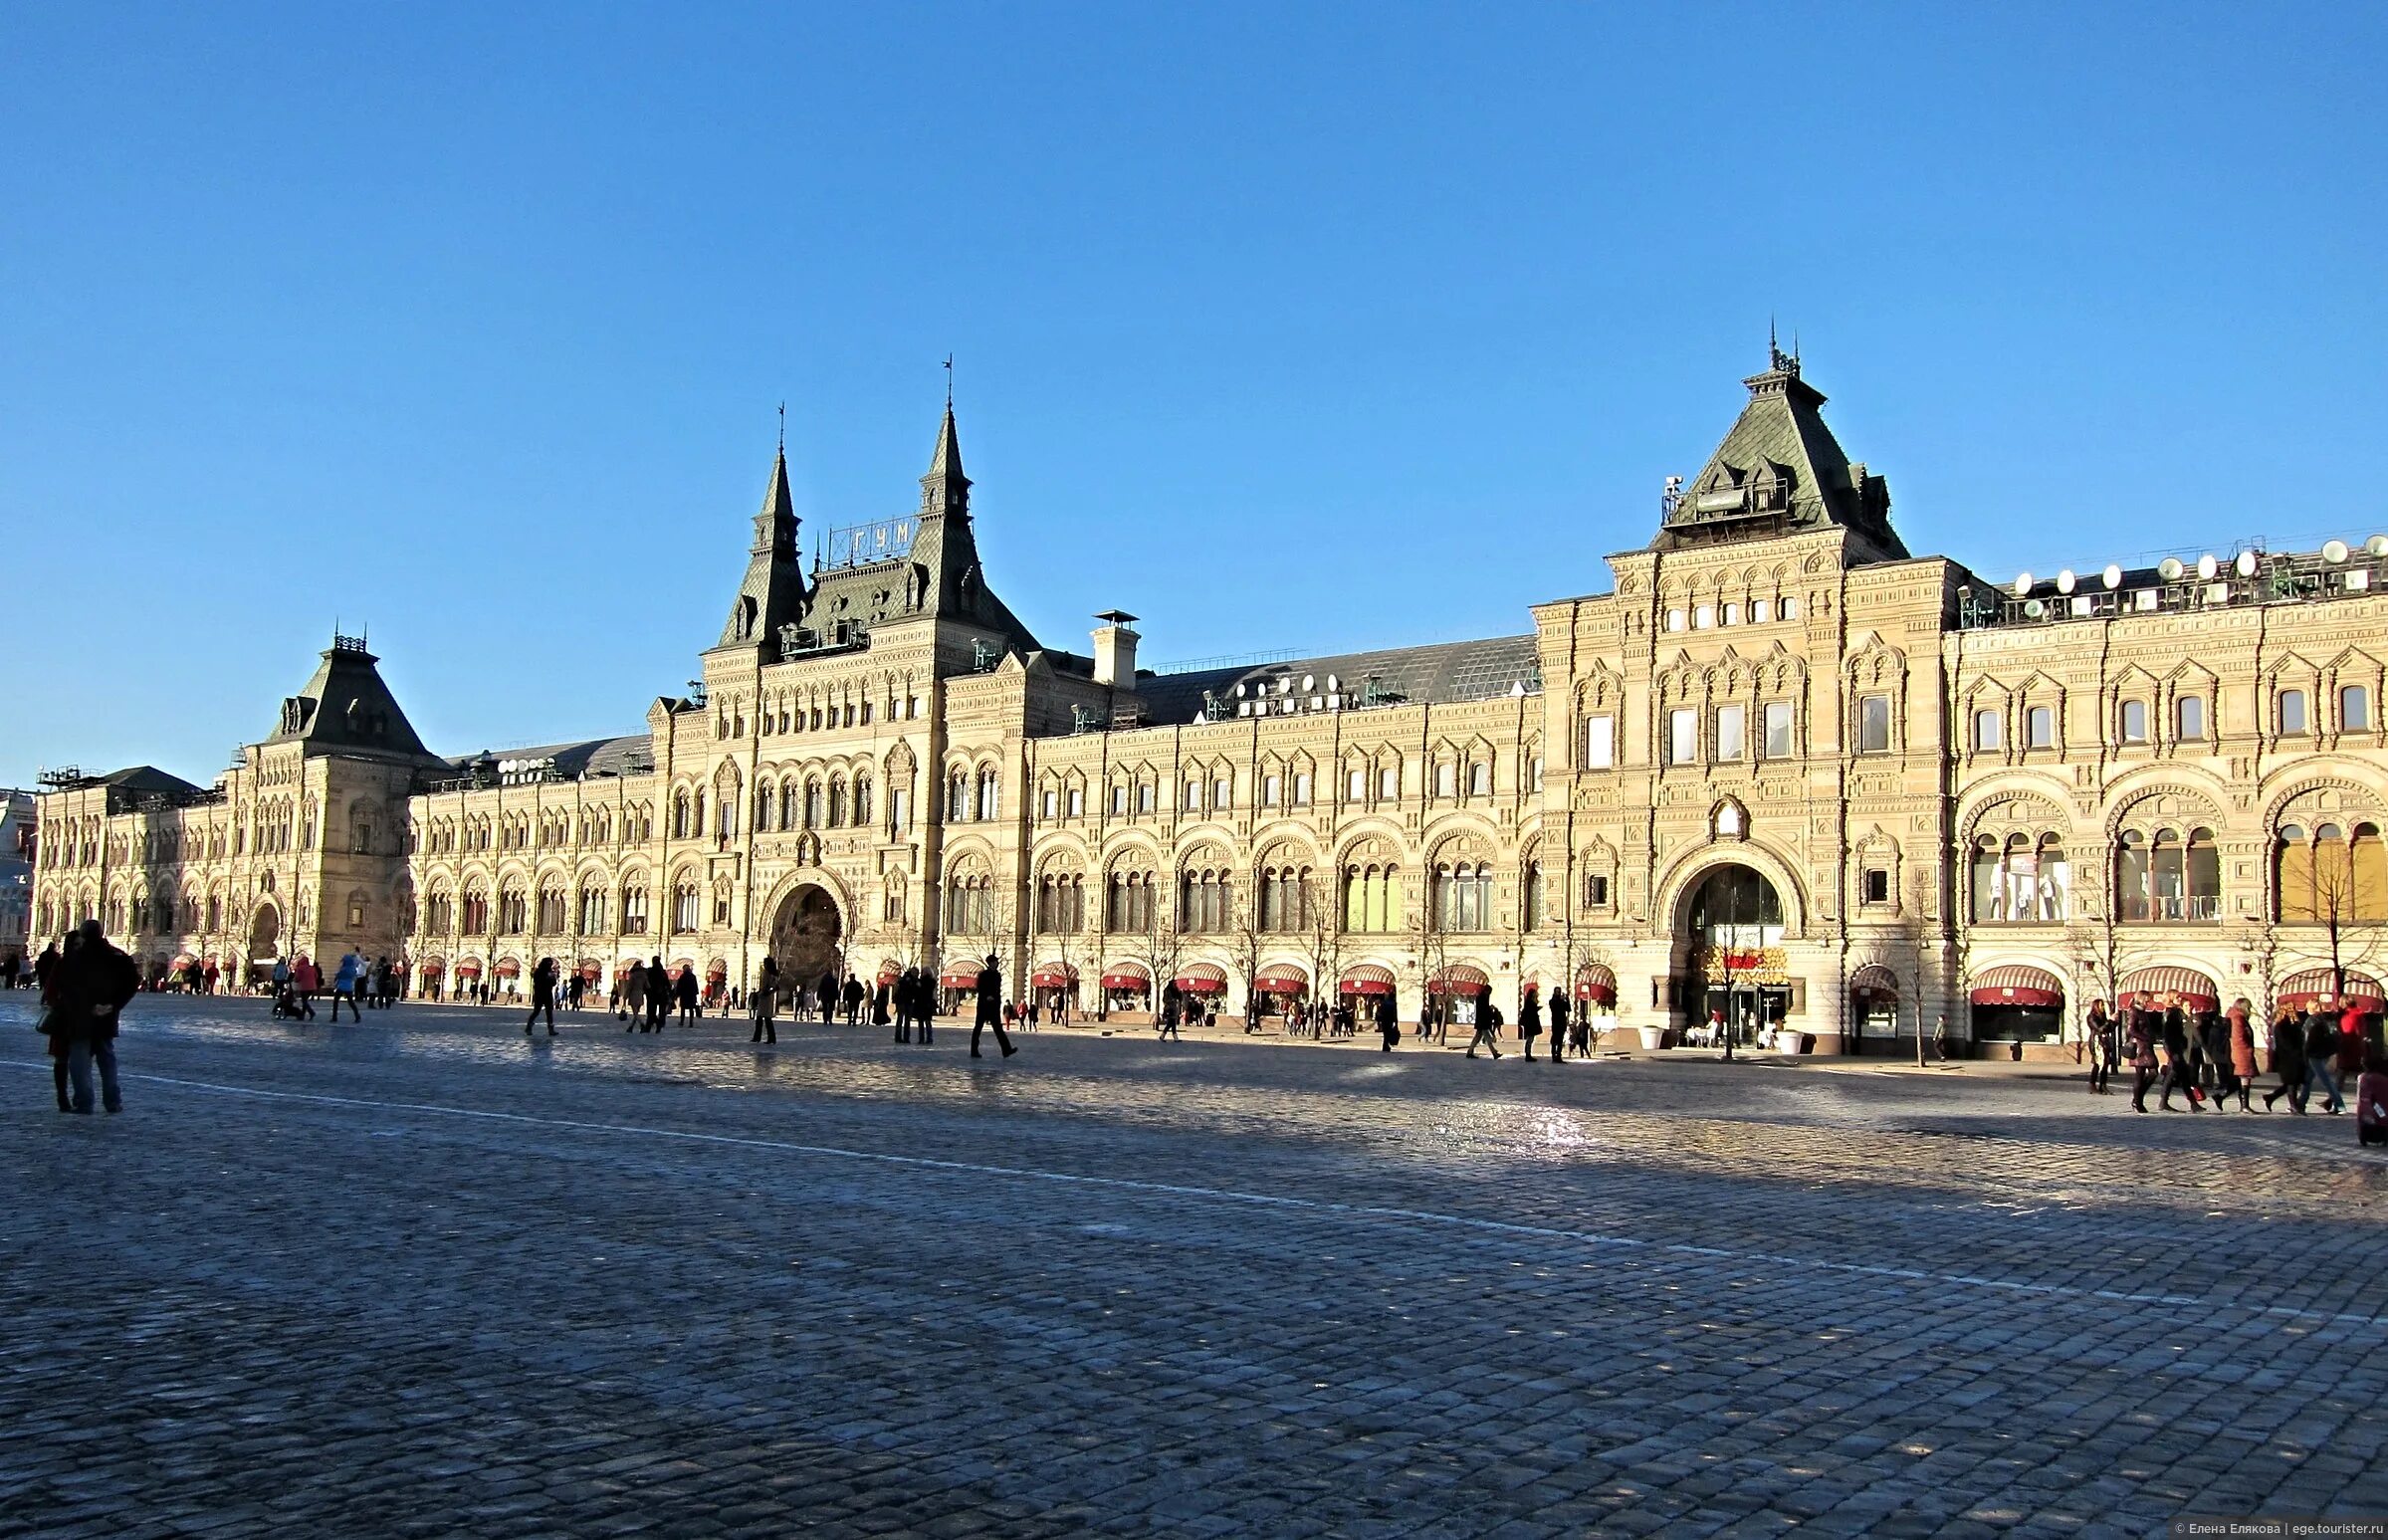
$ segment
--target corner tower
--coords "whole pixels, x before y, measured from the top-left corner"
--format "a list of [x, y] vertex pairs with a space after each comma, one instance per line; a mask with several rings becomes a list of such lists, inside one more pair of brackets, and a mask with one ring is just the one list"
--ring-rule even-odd
[[761, 645], [777, 635], [780, 627], [798, 621], [805, 606], [805, 590], [797, 544], [799, 521], [793, 512], [782, 441], [778, 448], [762, 504], [755, 519], [749, 565], [716, 647], [725, 648]]

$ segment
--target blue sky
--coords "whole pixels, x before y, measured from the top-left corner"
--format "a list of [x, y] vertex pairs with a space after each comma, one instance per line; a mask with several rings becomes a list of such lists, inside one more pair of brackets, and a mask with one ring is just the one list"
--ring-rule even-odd
[[1321, 651], [1526, 630], [1529, 602], [1606, 586], [1603, 555], [1646, 541], [1664, 475], [1692, 472], [1730, 422], [1777, 315], [1848, 451], [1889, 478], [1904, 539], [2000, 577], [2154, 550], [2388, 529], [2377, 485], [2384, 160], [2372, 101], [2388, 13], [2373, 6], [691, 6], [10, 7], [0, 75], [0, 512], [9, 581], [0, 630], [11, 677], [0, 783], [27, 783], [38, 765], [153, 763], [202, 781], [269, 726], [338, 621], [369, 633], [418, 729], [443, 753], [638, 730], [646, 702], [688, 680], [737, 583], [782, 398], [805, 531], [907, 511], [930, 450], [950, 351], [982, 548], [996, 588], [1049, 643], [1082, 650], [1093, 610], [1138, 612], [1150, 661], [1282, 647]]

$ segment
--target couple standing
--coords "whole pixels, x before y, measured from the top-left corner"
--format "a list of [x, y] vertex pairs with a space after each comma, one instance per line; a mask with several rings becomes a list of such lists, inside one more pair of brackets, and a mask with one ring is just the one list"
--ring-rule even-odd
[[97, 919], [85, 921], [68, 939], [64, 954], [47, 954], [36, 964], [45, 1010], [39, 1028], [48, 1037], [60, 1112], [88, 1115], [94, 1111], [93, 1070], [99, 1068], [100, 1103], [109, 1114], [122, 1111], [114, 1048], [120, 1011], [139, 989], [138, 969], [131, 959], [107, 941]]

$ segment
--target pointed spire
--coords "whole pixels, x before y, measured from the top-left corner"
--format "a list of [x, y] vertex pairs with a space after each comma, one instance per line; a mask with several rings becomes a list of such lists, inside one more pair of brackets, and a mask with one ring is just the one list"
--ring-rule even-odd
[[924, 516], [951, 514], [967, 515], [970, 481], [963, 471], [955, 413], [950, 400], [945, 411], [931, 465], [921, 482], [923, 490], [922, 512]]
[[763, 501], [756, 519], [754, 551], [767, 551], [784, 543], [792, 549], [798, 522], [793, 509], [783, 442], [775, 454], [774, 463]]

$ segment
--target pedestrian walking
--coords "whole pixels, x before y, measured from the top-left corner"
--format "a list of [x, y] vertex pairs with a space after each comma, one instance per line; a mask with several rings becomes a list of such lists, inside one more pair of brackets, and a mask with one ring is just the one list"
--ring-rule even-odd
[[291, 974], [292, 989], [302, 1017], [311, 1020], [316, 1017], [312, 1001], [315, 994], [321, 990], [323, 982], [320, 970], [311, 958], [302, 955], [293, 964]]
[[2089, 1062], [2089, 1089], [2092, 1094], [2108, 1094], [2111, 1075], [2117, 1060], [2117, 1024], [2107, 1010], [2105, 1001], [2101, 998], [2091, 1000], [2082, 1025]]
[[2229, 1026], [2223, 1015], [2210, 1009], [2200, 1009], [2197, 1019], [2198, 1044], [2207, 1077], [2206, 1087], [2216, 1110], [2227, 1110], [2226, 1102], [2236, 1086], [2231, 1067]]
[[139, 971], [132, 959], [107, 942], [101, 922], [92, 918], [80, 926], [81, 942], [59, 969], [61, 1018], [59, 1024], [69, 1041], [68, 1066], [72, 1113], [88, 1116], [94, 1108], [93, 1071], [98, 1066], [101, 1104], [109, 1115], [123, 1110], [115, 1050], [119, 1013], [139, 990]]
[[2307, 1015], [2304, 1041], [2308, 1098], [2313, 1084], [2317, 1082], [2325, 1093], [2323, 1110], [2333, 1116], [2344, 1112], [2340, 1081], [2334, 1071], [2339, 1035], [2336, 1020], [2327, 1011], [2315, 1010]]
[[701, 1017], [700, 987], [696, 971], [693, 965], [683, 970], [677, 983], [678, 1019], [683, 1028], [695, 1028]]
[[883, 1026], [888, 1025], [892, 1018], [893, 1003], [891, 995], [891, 982], [883, 972], [875, 981], [871, 997], [871, 1024]]
[[40, 991], [38, 1029], [46, 1038], [46, 1052], [51, 1059], [58, 1111], [70, 1114], [75, 1111], [70, 1089], [70, 1059], [75, 1038], [65, 1005], [64, 961], [81, 948], [80, 930], [68, 934], [63, 955], [55, 941], [49, 945], [34, 966], [35, 981]]
[[358, 986], [363, 967], [362, 961], [352, 949], [343, 954], [336, 968], [332, 984], [331, 1022], [336, 1024], [341, 1003], [345, 1000], [354, 1023], [361, 1024], [361, 1017], [357, 1004]]
[[976, 980], [976, 1008], [971, 1051], [973, 1057], [980, 1057], [979, 1034], [987, 1028], [992, 1027], [1002, 1056], [1007, 1057], [1016, 1051], [1004, 1030], [1000, 1017], [1002, 983], [997, 956], [988, 954]]
[[917, 1041], [923, 1045], [933, 1045], [933, 1024], [939, 1001], [939, 984], [936, 974], [927, 969], [918, 969], [916, 973], [913, 994]]
[[865, 988], [853, 973], [847, 972], [842, 988], [842, 997], [845, 1013], [845, 1024], [852, 1026], [861, 1024], [861, 1008], [866, 996]]
[[2258, 1071], [2255, 1040], [2250, 1002], [2243, 997], [2235, 1000], [2227, 1014], [2228, 1051], [2230, 1078], [2225, 1090], [2235, 1085], [2242, 1112], [2252, 1112], [2253, 1081]]
[[2146, 1113], [2145, 1095], [2155, 1080], [2157, 1065], [2155, 1035], [2145, 1011], [2132, 1009], [2127, 1030], [2129, 1059], [2133, 1072], [2132, 1100], [2135, 1112]]
[[[1556, 1062], [1575, 1047], [1571, 1034], [1571, 1007], [1566, 991], [1562, 990], [1551, 994], [1548, 1007], [1549, 1011], [1552, 1059]], [[1580, 1059], [1584, 1055], [1577, 1050], [1577, 1055]]]
[[645, 1020], [646, 969], [643, 963], [634, 960], [619, 986], [620, 1008], [616, 1018], [627, 1020], [626, 1032], [637, 1030]]
[[646, 1024], [641, 1030], [660, 1032], [664, 1030], [673, 999], [674, 981], [665, 968], [659, 954], [650, 959], [647, 980], [647, 1011]]
[[775, 1044], [775, 1018], [778, 969], [774, 959], [766, 956], [760, 964], [757, 986], [751, 997], [751, 1011], [755, 1025], [750, 1042]]
[[2160, 1032], [2166, 1067], [2166, 1073], [2159, 1104], [2160, 1111], [2173, 1111], [2170, 1099], [2175, 1090], [2183, 1091], [2188, 1101], [2188, 1110], [2195, 1112], [2202, 1110], [2203, 1093], [2198, 1088], [2190, 1058], [2190, 1040], [2183, 1010], [2177, 1002], [2167, 1005], [2162, 1014]]
[[1164, 989], [1161, 1009], [1157, 1021], [1157, 1040], [1176, 1038], [1182, 1039], [1179, 1023], [1184, 1004], [1182, 996], [1174, 982]]
[[[1538, 990], [1530, 984], [1522, 993], [1519, 1021], [1520, 1033], [1525, 1060], [1535, 1062], [1533, 1050], [1535, 1041], [1542, 1033], [1542, 1018]], [[1555, 1041], [1547, 1062], [1557, 1062], [1559, 1055], [1559, 1044]]]
[[[1487, 999], [1481, 1005], [1476, 1013], [1472, 1037], [1466, 1051], [1466, 1057], [1473, 1059], [1479, 1046], [1487, 1047], [1496, 1061], [1503, 1056], [1498, 1047], [1498, 1013]], [[1450, 1008], [1447, 997], [1443, 1008]]]
[[1382, 1051], [1390, 1053], [1397, 1047], [1402, 1035], [1399, 1020], [1398, 1000], [1395, 995], [1374, 996], [1375, 1026], [1382, 1040]]
[[2270, 1109], [2285, 1094], [2292, 1112], [2302, 1116], [2306, 1109], [2307, 1080], [2304, 1050], [2304, 1032], [2302, 1022], [2294, 1006], [2281, 1006], [2272, 1025], [2269, 1047], [2271, 1067], [2280, 1083], [2265, 1096], [2266, 1108]]
[[918, 968], [906, 967], [895, 981], [892, 993], [894, 1025], [893, 1042], [904, 1045], [910, 1041], [915, 992], [919, 983]]
[[535, 967], [532, 978], [532, 1002], [525, 1029], [527, 1035], [531, 1035], [543, 1010], [545, 1018], [546, 1036], [556, 1036], [554, 1014], [558, 973], [557, 965], [553, 957], [543, 957]]

